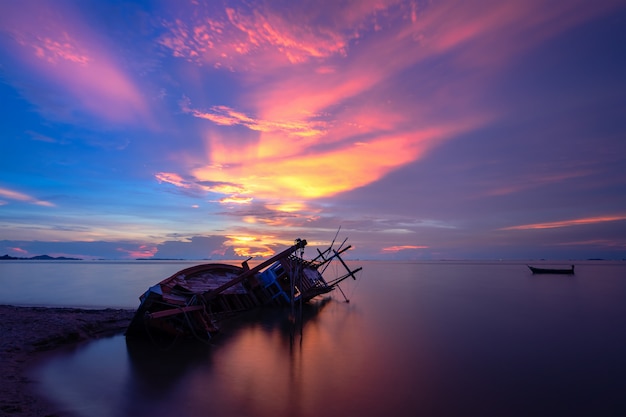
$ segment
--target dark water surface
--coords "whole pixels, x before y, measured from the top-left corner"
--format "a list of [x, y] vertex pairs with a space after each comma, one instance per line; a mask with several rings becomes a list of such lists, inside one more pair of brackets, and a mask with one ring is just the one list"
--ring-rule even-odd
[[[523, 262], [359, 262], [364, 268], [357, 282], [349, 282], [343, 289], [352, 301], [346, 304], [338, 292], [302, 312], [306, 320], [301, 332], [287, 321], [284, 312], [263, 309], [226, 326], [211, 345], [177, 345], [168, 349], [164, 346], [128, 344], [123, 336], [96, 341], [57, 354], [35, 371], [42, 392], [65, 410], [81, 416], [476, 416], [626, 416], [626, 262], [577, 262], [576, 276], [532, 275]], [[160, 268], [155, 264], [134, 266], [122, 274], [115, 264], [101, 267], [116, 271], [106, 283], [133, 300], [147, 287], [186, 265], [160, 265], [161, 272], [139, 283], [136, 268]], [[89, 305], [94, 293], [87, 289], [83, 301], [74, 304]], [[80, 290], [72, 290], [75, 297], [80, 297]], [[74, 277], [70, 268], [63, 273]]]

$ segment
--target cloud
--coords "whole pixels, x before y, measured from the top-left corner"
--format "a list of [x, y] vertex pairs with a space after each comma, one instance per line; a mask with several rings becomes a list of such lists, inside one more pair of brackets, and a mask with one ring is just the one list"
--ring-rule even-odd
[[221, 202], [237, 202], [251, 201], [253, 197], [240, 196], [241, 193], [245, 193], [245, 188], [237, 184], [232, 182], [205, 180], [187, 179], [180, 174], [168, 172], [159, 172], [154, 175], [159, 183], [167, 183], [192, 193], [192, 195], [211, 193], [222, 194], [227, 194], [232, 201], [227, 201], [217, 200]]
[[626, 220], [626, 215], [608, 215], [604, 216], [591, 217], [551, 222], [529, 224], [506, 227], [498, 230], [525, 230], [548, 229], [570, 227], [574, 226], [595, 224], [609, 222]]
[[[538, 2], [501, 3], [496, 1], [482, 8], [467, 4], [436, 3], [422, 6], [392, 2], [371, 3], [352, 11], [350, 7], [334, 6], [335, 19], [325, 20], [300, 5], [289, 13], [251, 2], [250, 9], [216, 9], [210, 14], [198, 7], [168, 25], [170, 31], [162, 40], [176, 55], [216, 63], [222, 58], [229, 58], [231, 64], [270, 61], [280, 52], [287, 59], [279, 64], [240, 69], [240, 79], [250, 87], [236, 100], [250, 110], [241, 110], [235, 105], [215, 104], [205, 109], [193, 108], [189, 99], [183, 100], [183, 111], [223, 128], [218, 131], [209, 127], [206, 136], [207, 159], [202, 167], [192, 166], [188, 173], [194, 182], [213, 181], [236, 184], [242, 188], [236, 194], [269, 200], [288, 195], [293, 199], [308, 200], [332, 196], [374, 183], [391, 172], [419, 159], [443, 142], [470, 132], [493, 120], [502, 109], [489, 109], [475, 104], [475, 98], [494, 72], [520, 52], [506, 47], [512, 43], [523, 49], [555, 34], [586, 18], [583, 12], [570, 5], [554, 5], [537, 14]], [[243, 126], [258, 133], [257, 139], [243, 143], [235, 128]], [[417, 97], [405, 91], [403, 77], [411, 76], [411, 84], [420, 86]], [[434, 60], [445, 63], [450, 76], [442, 83], [438, 67], [433, 65]], [[315, 19], [315, 32], [309, 32], [310, 19]], [[501, 188], [492, 192], [499, 194], [510, 192]], [[367, 47], [360, 46], [367, 36]]]
[[219, 200], [218, 201], [223, 204], [250, 204], [254, 198], [250, 197], [230, 196], [231, 197], [226, 197]]
[[9, 251], [20, 254], [25, 256], [25, 255], [29, 254], [27, 253], [29, 252], [21, 248], [17, 247], [10, 247], [6, 249], [10, 250]]
[[155, 173], [155, 177], [159, 182], [163, 182], [171, 184], [181, 188], [192, 188], [193, 184], [183, 179], [181, 175], [174, 173], [163, 172]]
[[428, 246], [420, 245], [403, 245], [399, 246], [394, 246], [382, 248], [382, 252], [397, 252], [407, 250], [424, 249], [428, 249]]
[[211, 136], [208, 147], [211, 151], [207, 166], [193, 169], [190, 174], [199, 182], [210, 180], [227, 183], [238, 182], [246, 193], [258, 198], [269, 200], [283, 198], [287, 195], [292, 199], [306, 200], [330, 196], [372, 183], [391, 171], [420, 157], [437, 142], [448, 138], [465, 126], [438, 126], [429, 129], [380, 134], [367, 139], [352, 142], [341, 137], [323, 147], [317, 143], [292, 141], [288, 146], [280, 146], [278, 136], [262, 135], [258, 143], [248, 145], [220, 139], [217, 135]]
[[[312, 222], [319, 218], [320, 207], [299, 202], [285, 203], [287, 202], [273, 202], [249, 201], [242, 204], [224, 202], [226, 210], [215, 214], [233, 219], [241, 219], [245, 225], [254, 226], [262, 233], [266, 233], [270, 230], [274, 230], [278, 228], [284, 229], [286, 234], [290, 228], [312, 227]], [[252, 231], [246, 229], [246, 234], [252, 234]]]
[[[619, 30], [609, 12], [624, 5], [610, 0], [597, 4], [586, 1], [551, 2], [535, 1], [430, 2], [365, 0], [275, 2], [266, 1], [161, 3], [147, 9], [132, 2], [116, 6], [27, 0], [1, 5], [0, 22], [3, 66], [7, 87], [7, 174], [30, 184], [0, 191], [2, 209], [9, 214], [0, 221], [1, 234], [12, 238], [106, 240], [119, 244], [107, 248], [107, 257], [166, 257], [163, 251], [201, 258], [269, 253], [304, 230], [320, 242], [340, 224], [358, 239], [360, 253], [403, 257], [473, 249], [480, 233], [511, 242], [546, 234], [555, 237], [550, 243], [608, 241], [611, 235], [585, 236], [572, 220], [538, 223], [548, 210], [554, 218], [594, 219], [591, 213], [620, 213], [614, 195], [620, 195], [622, 162], [619, 64], [609, 32]], [[45, 205], [52, 186], [69, 203], [52, 215], [34, 219], [24, 203]], [[168, 109], [171, 117], [152, 120], [155, 111]], [[615, 221], [598, 221], [594, 230], [611, 228]], [[228, 234], [205, 242], [194, 235]], [[527, 234], [517, 231], [542, 227], [549, 231]], [[49, 181], [35, 183], [44, 171]], [[603, 21], [591, 20], [603, 13], [609, 17]], [[34, 140], [16, 142], [25, 133]], [[24, 160], [15, 157], [27, 145]], [[592, 189], [594, 198], [580, 198]], [[599, 38], [604, 48], [593, 48]], [[570, 216], [555, 214], [564, 209]]]
[[[4, 18], [0, 18], [0, 30], [9, 34], [14, 41], [11, 50], [20, 61], [23, 69], [37, 79], [36, 86], [18, 85], [22, 93], [32, 102], [38, 104], [40, 112], [67, 120], [85, 112], [104, 121], [126, 124], [152, 123], [150, 110], [139, 88], [122, 68], [115, 51], [85, 23], [84, 18], [72, 8], [58, 2], [38, 1], [35, 8], [16, 4], [3, 7]], [[70, 110], [71, 116], [57, 109], [59, 101]], [[54, 96], [57, 105], [50, 102], [49, 96]]]
[[266, 257], [274, 255], [276, 251], [272, 248], [276, 245], [276, 236], [256, 234], [252, 236], [248, 235], [227, 235], [227, 240], [224, 244], [233, 248], [236, 254], [243, 257]]
[[155, 257], [173, 259], [237, 259], [241, 257], [245, 257], [270, 256], [274, 254], [277, 243], [276, 237], [270, 236], [250, 236], [242, 234], [237, 235], [217, 236], [192, 236], [186, 239], [181, 239], [174, 241], [166, 241], [156, 246], [158, 250], [155, 254]]
[[25, 133], [31, 136], [32, 140], [49, 143], [63, 144], [64, 145], [68, 143], [64, 140], [61, 140], [53, 138], [49, 136], [32, 131], [29, 130], [25, 132]]
[[5, 188], [0, 188], [0, 196], [4, 197], [11, 200], [19, 201], [40, 206], [49, 207], [55, 207], [55, 204], [48, 201], [40, 200], [27, 194]]
[[158, 42], [175, 56], [197, 63], [210, 65], [219, 68], [227, 68], [233, 71], [250, 70], [264, 70], [291, 65], [296, 65], [336, 56], [345, 56], [349, 43], [361, 35], [352, 23], [372, 15], [377, 9], [372, 2], [362, 2], [367, 6], [345, 7], [353, 16], [347, 19], [343, 16], [331, 22], [312, 15], [313, 10], [337, 8], [336, 3], [304, 9], [297, 4], [290, 4], [289, 13], [283, 8], [257, 2], [244, 5], [220, 8], [213, 5], [197, 5], [187, 10], [176, 9], [177, 18], [163, 22], [167, 31]]
[[141, 245], [137, 248], [130, 249], [122, 247], [117, 248], [118, 251], [125, 254], [122, 258], [135, 259], [148, 259], [153, 258], [158, 251], [158, 247], [151, 245]]
[[325, 123], [321, 121], [310, 120], [265, 120], [253, 118], [226, 106], [213, 106], [207, 111], [203, 111], [191, 108], [185, 105], [182, 110], [196, 117], [208, 120], [218, 125], [227, 126], [239, 125], [244, 126], [253, 131], [266, 132], [283, 132], [290, 136], [311, 137], [315, 137], [324, 133], [325, 129]]

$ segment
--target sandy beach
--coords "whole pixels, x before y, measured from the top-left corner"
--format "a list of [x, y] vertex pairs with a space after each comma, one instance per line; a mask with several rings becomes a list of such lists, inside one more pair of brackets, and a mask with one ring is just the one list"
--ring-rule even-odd
[[48, 352], [60, 347], [121, 333], [125, 330], [135, 311], [112, 309], [96, 310], [68, 308], [24, 307], [0, 305], [0, 332], [2, 336], [0, 344], [0, 416], [49, 417], [63, 415], [55, 407], [37, 394], [27, 374], [28, 369]]

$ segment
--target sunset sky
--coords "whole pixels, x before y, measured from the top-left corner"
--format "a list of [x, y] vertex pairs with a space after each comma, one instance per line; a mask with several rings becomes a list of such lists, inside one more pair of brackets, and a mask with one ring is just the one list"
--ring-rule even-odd
[[609, 0], [343, 1], [118, 1], [0, 1], [0, 254], [23, 257], [45, 254], [93, 259], [177, 258], [210, 259], [269, 256], [302, 237], [313, 247], [328, 245], [341, 226], [337, 240], [353, 244], [352, 257], [363, 259], [626, 259], [626, 2]]

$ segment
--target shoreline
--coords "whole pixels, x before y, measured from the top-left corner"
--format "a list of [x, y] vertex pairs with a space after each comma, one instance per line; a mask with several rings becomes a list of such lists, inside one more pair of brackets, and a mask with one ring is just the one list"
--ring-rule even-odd
[[134, 315], [135, 310], [119, 309], [94, 309], [51, 307], [25, 307], [9, 305], [0, 305], [0, 333], [2, 337], [0, 344], [0, 416], [45, 417], [57, 417], [62, 415], [52, 404], [37, 393], [34, 387], [34, 382], [28, 375], [28, 370], [47, 354], [61, 347], [74, 345], [87, 341], [123, 333]]

